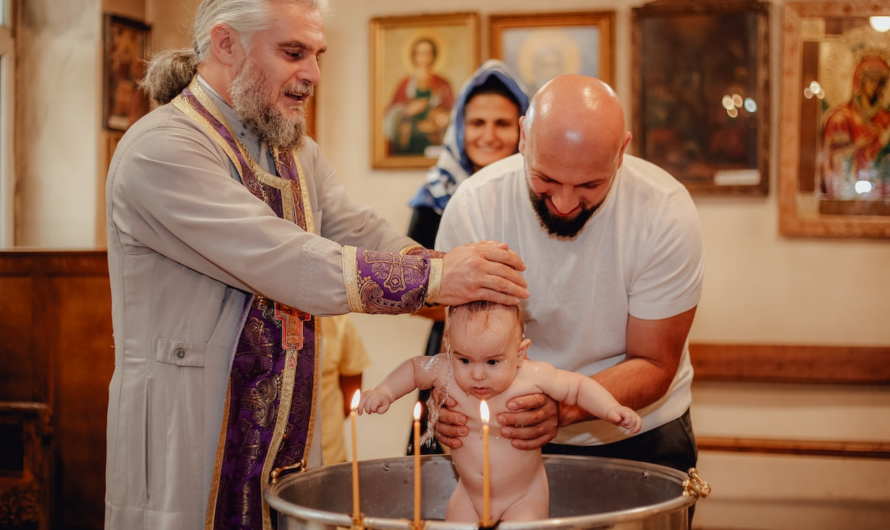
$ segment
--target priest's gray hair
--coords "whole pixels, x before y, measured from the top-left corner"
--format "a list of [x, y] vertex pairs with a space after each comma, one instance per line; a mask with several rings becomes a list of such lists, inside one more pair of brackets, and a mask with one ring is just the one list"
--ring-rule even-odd
[[141, 84], [151, 98], [159, 104], [166, 104], [178, 95], [188, 84], [196, 73], [198, 67], [209, 59], [211, 47], [211, 31], [214, 26], [221, 23], [226, 24], [240, 35], [242, 46], [249, 52], [254, 38], [258, 32], [268, 29], [271, 25], [270, 6], [271, 2], [286, 2], [305, 6], [326, 13], [329, 7], [329, 0], [202, 0], [196, 12], [193, 28], [193, 47], [162, 51], [153, 56], [148, 65], [145, 78]]

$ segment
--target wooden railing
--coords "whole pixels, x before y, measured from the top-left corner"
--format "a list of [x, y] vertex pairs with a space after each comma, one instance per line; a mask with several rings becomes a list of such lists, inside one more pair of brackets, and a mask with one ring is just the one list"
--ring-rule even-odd
[[[805, 346], [799, 345], [757, 345], [694, 343], [689, 345], [696, 381], [710, 381], [866, 385], [890, 385], [890, 347]], [[699, 450], [708, 451], [881, 459], [890, 459], [890, 442], [867, 442], [716, 437], [696, 436]]]

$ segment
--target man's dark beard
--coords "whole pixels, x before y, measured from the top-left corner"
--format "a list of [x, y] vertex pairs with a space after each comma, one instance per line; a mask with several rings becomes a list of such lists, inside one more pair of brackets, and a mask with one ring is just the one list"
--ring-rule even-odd
[[[268, 80], [264, 74], [251, 59], [246, 59], [239, 70], [229, 90], [234, 109], [245, 126], [256, 135], [266, 147], [272, 149], [277, 148], [281, 151], [299, 150], [302, 146], [306, 126], [303, 114], [295, 118], [286, 117], [273, 102], [269, 102], [265, 99], [270, 92]], [[306, 94], [311, 95], [313, 87], [289, 86], [285, 90], [291, 93]]]
[[581, 211], [573, 217], [567, 218], [554, 215], [548, 209], [543, 196], [538, 196], [530, 186], [528, 189], [530, 199], [539, 221], [542, 226], [550, 234], [560, 238], [572, 239], [582, 230], [586, 223], [597, 209], [599, 205], [589, 209], [582, 207]]

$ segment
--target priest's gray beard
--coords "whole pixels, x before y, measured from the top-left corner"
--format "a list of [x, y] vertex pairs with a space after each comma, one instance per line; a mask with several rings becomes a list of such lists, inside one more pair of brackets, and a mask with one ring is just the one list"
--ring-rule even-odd
[[[230, 94], [234, 109], [245, 126], [256, 135], [266, 147], [272, 149], [277, 148], [281, 151], [299, 150], [302, 146], [306, 127], [305, 118], [302, 110], [297, 117], [290, 117], [281, 112], [277, 105], [277, 101], [268, 101], [267, 96], [271, 91], [268, 80], [263, 71], [248, 57], [242, 64], [230, 88]], [[279, 94], [279, 98], [285, 94], [312, 96], [313, 89], [311, 85], [293, 83], [285, 86]]]

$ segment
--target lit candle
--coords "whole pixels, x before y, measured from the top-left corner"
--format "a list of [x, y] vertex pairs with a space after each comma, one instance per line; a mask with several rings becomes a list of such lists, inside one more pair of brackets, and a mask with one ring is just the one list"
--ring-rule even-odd
[[490, 473], [489, 450], [489, 410], [485, 400], [482, 400], [480, 406], [480, 414], [483, 424], [482, 430], [483, 442], [483, 511], [482, 526], [486, 527], [490, 526]]
[[420, 442], [420, 427], [421, 403], [417, 401], [413, 413], [414, 421], [413, 426], [414, 442], [414, 517], [415, 527], [418, 527], [421, 519], [421, 497]]
[[360, 399], [360, 390], [357, 390], [355, 393], [351, 403], [351, 409], [350, 416], [351, 420], [352, 448], [352, 468], [353, 490], [353, 516], [357, 521], [360, 517], [359, 487], [356, 430], [356, 413]]

